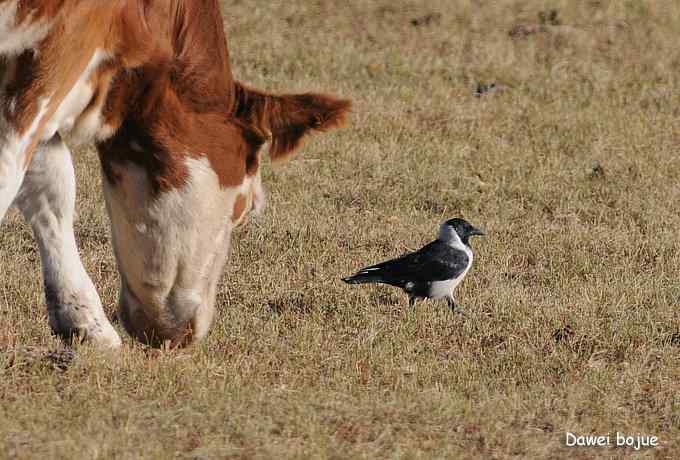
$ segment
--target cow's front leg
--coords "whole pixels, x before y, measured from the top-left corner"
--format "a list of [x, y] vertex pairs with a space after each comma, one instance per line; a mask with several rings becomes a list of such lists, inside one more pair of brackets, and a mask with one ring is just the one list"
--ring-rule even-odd
[[[1, 222], [16, 196], [22, 183], [25, 173], [25, 169], [23, 165], [24, 157], [17, 154], [13, 139], [7, 139], [13, 134], [8, 132], [0, 113], [0, 222]], [[2, 110], [0, 100], [0, 110]]]
[[6, 155], [0, 150], [0, 222], [2, 221], [7, 211], [17, 194], [22, 182], [24, 175], [24, 170], [15, 161], [10, 155]]
[[39, 147], [34, 154], [15, 203], [32, 227], [41, 253], [46, 301], [48, 310], [50, 326], [54, 332], [69, 341], [76, 338], [92, 341], [107, 347], [116, 347], [120, 345], [120, 338], [105, 315], [100, 298], [84, 268], [79, 256], [73, 231], [73, 219], [75, 200], [75, 177], [69, 150], [57, 134], [53, 139]]

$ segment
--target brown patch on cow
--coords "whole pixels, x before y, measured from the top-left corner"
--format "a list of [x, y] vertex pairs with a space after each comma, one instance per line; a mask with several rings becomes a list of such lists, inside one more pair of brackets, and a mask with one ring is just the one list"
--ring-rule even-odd
[[231, 220], [233, 224], [239, 221], [246, 211], [246, 209], [248, 202], [247, 196], [243, 194], [239, 194], [236, 199], [234, 205]]

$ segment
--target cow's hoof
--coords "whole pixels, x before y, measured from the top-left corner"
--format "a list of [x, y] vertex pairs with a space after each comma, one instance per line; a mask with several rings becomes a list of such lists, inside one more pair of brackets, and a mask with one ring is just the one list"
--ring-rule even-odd
[[81, 312], [62, 308], [56, 311], [50, 311], [49, 320], [52, 331], [70, 345], [77, 343], [87, 342], [92, 343], [102, 348], [117, 348], [121, 346], [121, 338], [106, 318], [99, 320], [96, 318], [88, 318], [81, 314], [73, 314]]

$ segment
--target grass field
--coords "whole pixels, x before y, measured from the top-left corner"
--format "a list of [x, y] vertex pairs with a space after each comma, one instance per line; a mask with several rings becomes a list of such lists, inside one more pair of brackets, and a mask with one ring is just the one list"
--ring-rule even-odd
[[[218, 296], [218, 316], [209, 339], [193, 349], [169, 352], [149, 350], [126, 337], [123, 348], [112, 356], [81, 345], [72, 358], [48, 332], [38, 253], [29, 228], [15, 212], [7, 216], [0, 231], [0, 413], [0, 458], [620, 458], [680, 458], [680, 122], [680, 3], [673, 1], [522, 1], [442, 0], [282, 1], [233, 0], [222, 2], [235, 75], [266, 90], [323, 91], [353, 98], [354, 110], [348, 128], [310, 139], [295, 160], [263, 171], [269, 202], [265, 213], [237, 233]], [[405, 296], [392, 288], [346, 286], [338, 280], [361, 266], [413, 250], [434, 237], [440, 221], [461, 215], [487, 231], [487, 237], [474, 240], [476, 263], [456, 296], [469, 316], [451, 315], [444, 303], [424, 302], [409, 311]], [[76, 231], [84, 262], [110, 314], [115, 310], [118, 282], [94, 151], [86, 149], [75, 152], [79, 186]], [[581, 434], [641, 434], [658, 436], [660, 447], [644, 449], [565, 448], [565, 432]], [[477, 98], [474, 93], [479, 82], [500, 87]]]

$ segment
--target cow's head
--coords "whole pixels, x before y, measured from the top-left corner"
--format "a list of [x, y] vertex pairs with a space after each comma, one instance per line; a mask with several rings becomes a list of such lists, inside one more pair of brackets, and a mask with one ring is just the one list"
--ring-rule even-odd
[[[350, 102], [328, 96], [312, 94], [274, 96], [255, 91], [235, 83], [233, 108], [228, 116], [212, 112], [199, 113], [189, 109], [170, 88], [155, 96], [148, 109], [127, 115], [113, 138], [99, 145], [104, 176], [103, 185], [112, 227], [112, 237], [122, 283], [119, 302], [119, 318], [128, 332], [140, 340], [155, 345], [168, 342], [174, 345], [183, 345], [205, 337], [212, 322], [217, 283], [229, 250], [231, 231], [246, 220], [249, 211], [260, 209], [265, 201], [259, 171], [261, 151], [267, 149], [274, 160], [285, 158], [299, 146], [304, 135], [314, 130], [325, 130], [343, 123]], [[123, 76], [117, 85], [126, 86]], [[114, 87], [111, 98], [118, 97]]]

